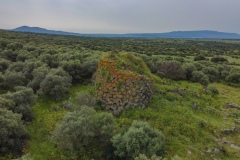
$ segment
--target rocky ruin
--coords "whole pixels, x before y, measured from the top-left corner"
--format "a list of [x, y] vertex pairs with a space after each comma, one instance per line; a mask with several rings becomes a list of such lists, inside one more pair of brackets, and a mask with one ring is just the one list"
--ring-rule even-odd
[[127, 108], [132, 107], [134, 108], [137, 107], [145, 108], [147, 104], [150, 100], [153, 94], [152, 79], [144, 77], [143, 75], [138, 75], [130, 71], [126, 71], [117, 69], [115, 60], [100, 60], [98, 68], [94, 76], [95, 76], [94, 81], [95, 85], [96, 97], [101, 101], [103, 106], [114, 114], [116, 115], [119, 114]]

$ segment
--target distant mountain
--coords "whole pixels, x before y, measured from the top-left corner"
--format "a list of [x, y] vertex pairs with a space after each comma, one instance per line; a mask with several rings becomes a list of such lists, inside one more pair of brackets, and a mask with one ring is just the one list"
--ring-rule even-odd
[[78, 33], [66, 32], [62, 31], [48, 30], [43, 28], [37, 27], [22, 26], [14, 29], [12, 29], [12, 31], [23, 32], [28, 32], [37, 33], [50, 34], [65, 35], [78, 35]]
[[42, 28], [36, 27], [22, 26], [11, 30], [13, 31], [22, 32], [26, 32], [41, 33], [48, 34], [67, 35], [79, 36], [98, 37], [124, 37], [143, 38], [194, 38], [221, 39], [240, 39], [240, 35], [235, 33], [230, 33], [214, 31], [207, 30], [191, 31], [177, 31], [162, 33], [137, 33], [117, 34], [84, 34], [68, 32], [61, 31], [49, 30]]

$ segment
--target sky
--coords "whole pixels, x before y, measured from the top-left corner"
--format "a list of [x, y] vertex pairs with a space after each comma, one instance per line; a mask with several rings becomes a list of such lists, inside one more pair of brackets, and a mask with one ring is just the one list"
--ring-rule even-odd
[[235, 33], [240, 33], [240, 0], [0, 0], [0, 29], [13, 29], [25, 25], [33, 27], [40, 27], [48, 29], [59, 30], [80, 33], [158, 33], [174, 31], [201, 30], [211, 30]]

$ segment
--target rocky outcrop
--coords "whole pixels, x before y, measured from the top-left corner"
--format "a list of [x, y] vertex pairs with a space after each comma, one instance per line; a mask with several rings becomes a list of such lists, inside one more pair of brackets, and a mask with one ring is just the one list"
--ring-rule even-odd
[[147, 103], [149, 102], [153, 94], [152, 80], [141, 75], [135, 74], [129, 71], [125, 71], [117, 69], [115, 61], [111, 60], [100, 60], [98, 68], [94, 76], [95, 76], [94, 81], [95, 85], [96, 97], [101, 101], [103, 106], [114, 114], [116, 115], [119, 114], [127, 108], [132, 107], [134, 108], [137, 107], [145, 108]]

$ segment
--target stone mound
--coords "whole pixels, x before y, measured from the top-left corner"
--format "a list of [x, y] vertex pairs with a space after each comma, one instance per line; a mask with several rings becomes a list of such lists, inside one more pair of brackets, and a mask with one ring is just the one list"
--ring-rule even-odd
[[149, 102], [153, 94], [152, 79], [144, 77], [143, 75], [138, 75], [129, 71], [118, 70], [116, 66], [116, 62], [113, 60], [100, 60], [98, 68], [95, 74], [95, 79], [94, 81], [95, 85], [96, 97], [101, 101], [103, 106], [117, 116], [119, 114], [127, 108], [132, 107], [134, 108], [137, 107], [145, 108], [147, 103]]

